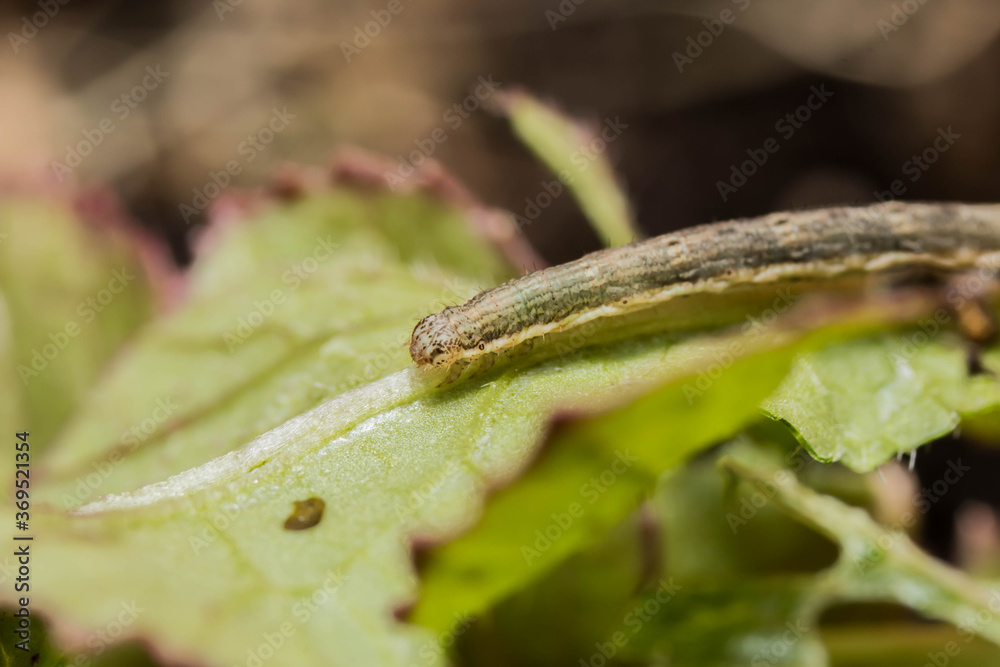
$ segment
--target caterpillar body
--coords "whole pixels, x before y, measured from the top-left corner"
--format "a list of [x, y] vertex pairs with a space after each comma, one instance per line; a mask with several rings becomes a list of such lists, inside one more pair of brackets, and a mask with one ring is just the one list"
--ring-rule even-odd
[[679, 296], [700, 293], [721, 293], [742, 286], [789, 280], [828, 280], [851, 274], [861, 275], [903, 268], [924, 268], [939, 271], [958, 271], [986, 264], [994, 266], [1000, 252], [1000, 205], [889, 203], [860, 207], [841, 207], [771, 214], [761, 217], [697, 226], [636, 243], [598, 251], [571, 262], [524, 275], [422, 319], [414, 329], [408, 346], [412, 359], [420, 366], [452, 369], [444, 383], [455, 380], [472, 361], [484, 358], [490, 365], [494, 356], [527, 341], [604, 317], [613, 317], [656, 306]]

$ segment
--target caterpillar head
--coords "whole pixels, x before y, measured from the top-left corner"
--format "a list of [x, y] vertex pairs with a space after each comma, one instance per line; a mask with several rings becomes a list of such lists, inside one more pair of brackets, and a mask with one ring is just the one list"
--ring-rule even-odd
[[417, 364], [436, 367], [444, 367], [452, 364], [460, 359], [463, 350], [456, 332], [445, 311], [437, 314], [426, 317], [417, 324], [411, 336], [409, 347], [411, 357]]

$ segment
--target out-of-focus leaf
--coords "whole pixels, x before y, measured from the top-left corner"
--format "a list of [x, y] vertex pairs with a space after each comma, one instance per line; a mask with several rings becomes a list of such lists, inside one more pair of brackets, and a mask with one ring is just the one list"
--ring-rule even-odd
[[[906, 452], [954, 430], [963, 416], [974, 415], [1000, 406], [1000, 384], [992, 374], [969, 375], [964, 347], [953, 337], [936, 330], [934, 337], [918, 329], [904, 334], [884, 334], [840, 344], [802, 356], [776, 393], [764, 402], [764, 409], [775, 418], [789, 423], [815, 458], [825, 461], [839, 461], [859, 472], [872, 470], [900, 452]], [[1000, 369], [1000, 357], [995, 349], [983, 358], [988, 368]]]
[[[614, 662], [655, 616], [665, 615], [654, 624], [670, 637], [670, 665], [724, 664], [729, 655], [732, 665], [747, 665], [754, 654], [737, 650], [769, 637], [791, 619], [812, 578], [804, 575], [833, 561], [837, 553], [828, 540], [754, 497], [751, 515], [743, 506], [743, 498], [730, 498], [728, 486], [713, 457], [700, 457], [661, 476], [655, 496], [638, 513], [603, 537], [598, 545], [566, 560], [538, 582], [495, 606], [459, 639], [459, 664], [492, 665], [536, 665]], [[817, 463], [801, 450], [788, 458], [822, 484], [844, 489], [849, 470]], [[787, 652], [786, 664], [801, 664], [813, 640]], [[635, 596], [637, 589], [650, 588], [649, 599]], [[730, 513], [749, 518], [741, 523], [731, 521]], [[775, 425], [769, 432], [791, 439]]]
[[114, 643], [118, 632], [118, 626], [111, 626], [89, 634], [83, 642], [93, 651], [101, 650], [99, 654], [86, 656], [86, 660], [75, 661], [73, 656], [65, 654], [59, 650], [46, 626], [37, 615], [31, 616], [29, 623], [29, 636], [26, 644], [27, 652], [16, 645], [25, 639], [16, 632], [23, 630], [19, 623], [20, 619], [9, 613], [0, 613], [0, 665], [7, 667], [74, 667], [78, 665], [90, 667], [157, 667], [160, 663], [153, 659], [144, 648], [136, 643], [120, 644]]
[[598, 127], [591, 127], [577, 122], [535, 99], [523, 91], [502, 94], [500, 106], [509, 117], [516, 134], [551, 170], [560, 180], [552, 182], [558, 189], [548, 188], [544, 194], [552, 197], [559, 196], [564, 188], [568, 188], [599, 235], [612, 247], [635, 241], [641, 235], [633, 220], [628, 201], [609, 162], [607, 152], [609, 146], [618, 140], [627, 127], [618, 117], [605, 119]]
[[6, 356], [11, 368], [1, 367], [5, 406], [0, 409], [0, 425], [5, 433], [31, 428], [37, 452], [42, 453], [82, 401], [105, 364], [127, 337], [150, 316], [152, 301], [150, 285], [134, 244], [120, 234], [108, 233], [113, 221], [102, 224], [83, 221], [65, 201], [17, 195], [0, 199], [0, 311], [0, 358]]
[[612, 529], [595, 547], [572, 556], [538, 581], [492, 608], [462, 633], [456, 644], [456, 664], [486, 667], [516, 665], [527, 667], [576, 663], [579, 658], [586, 658], [594, 649], [595, 641], [602, 640], [618, 627], [635, 592], [648, 574], [650, 552], [649, 516], [634, 516]]
[[880, 624], [863, 622], [834, 628], [822, 628], [822, 637], [830, 655], [830, 667], [881, 667], [888, 664], [903, 665], [933, 665], [946, 662], [947, 667], [981, 667], [1000, 664], [1000, 647], [948, 625], [931, 626], [925, 623], [894, 623]]
[[[791, 667], [827, 667], [826, 654], [817, 634], [811, 612], [814, 602], [814, 583], [810, 577], [801, 576], [761, 577], [730, 581], [714, 585], [699, 583], [685, 585], [672, 579], [634, 602], [632, 614], [618, 632], [618, 651], [624, 660], [656, 660], [680, 667], [738, 667], [742, 665], [777, 665]], [[616, 644], [614, 634], [608, 643]]]
[[[559, 661], [578, 664], [665, 664], [684, 666], [736, 667], [745, 665], [828, 666], [824, 640], [833, 637], [832, 664], [877, 665], [895, 655], [908, 655], [926, 659], [968, 652], [979, 657], [996, 653], [969, 632], [914, 621], [909, 632], [929, 632], [933, 640], [919, 640], [920, 652], [894, 644], [891, 650], [871, 640], [855, 647], [848, 641], [851, 634], [884, 624], [873, 611], [864, 617], [848, 616], [835, 624], [828, 618], [821, 626], [819, 615], [827, 605], [854, 598], [858, 593], [827, 572], [815, 572], [836, 558], [829, 541], [786, 515], [774, 500], [774, 475], [729, 489], [714, 457], [699, 459], [663, 477], [650, 516], [659, 518], [662, 532], [662, 571], [647, 574], [649, 591], [636, 599], [629, 595], [643, 575], [643, 557], [637, 553], [635, 525], [620, 525], [596, 548], [573, 557], [539, 583], [496, 606], [460, 638], [461, 664], [494, 665], [544, 665]], [[816, 484], [857, 500], [864, 498], [862, 478], [845, 469], [816, 462], [792, 445], [761, 460], [769, 466], [780, 463]], [[900, 633], [908, 632], [897, 607], [886, 607], [883, 617]], [[764, 424], [753, 432], [769, 439], [782, 434]], [[740, 449], [753, 446], [743, 440]]]
[[[4, 397], [0, 402], [0, 425], [6, 433], [11, 433], [19, 429], [25, 428], [21, 400], [20, 383], [17, 378], [15, 353], [10, 315], [1, 291], [0, 291], [0, 385], [3, 389]], [[8, 466], [4, 466], [4, 471], [12, 473], [13, 469]]]
[[926, 617], [951, 623], [971, 636], [975, 634], [1000, 645], [1000, 591], [992, 590], [921, 551], [903, 531], [880, 526], [863, 509], [851, 507], [832, 497], [817, 493], [799, 483], [792, 474], [761, 455], [758, 449], [735, 448], [720, 462], [724, 468], [757, 485], [766, 485], [775, 504], [838, 543], [842, 551], [837, 562], [812, 586], [813, 600], [803, 607], [808, 613], [804, 623], [812, 626], [819, 610], [834, 601], [892, 602], [909, 607]]
[[[745, 566], [677, 561], [668, 553], [664, 559], [672, 588], [662, 586], [634, 601], [635, 614], [603, 646], [612, 646], [619, 658], [628, 661], [664, 661], [672, 665], [703, 665], [725, 667], [750, 664], [827, 666], [828, 660], [819, 632], [821, 613], [832, 605], [848, 602], [886, 602], [907, 606], [927, 617], [956, 624], [964, 646], [979, 634], [997, 643], [1000, 626], [1000, 597], [958, 572], [921, 552], [904, 534], [878, 526], [863, 509], [852, 507], [831, 496], [820, 494], [801, 484], [779, 458], [746, 440], [726, 448], [721, 467], [750, 483], [749, 492], [740, 496], [755, 498], [737, 528], [744, 533], [767, 519], [772, 507], [777, 507], [836, 541], [842, 552], [832, 567], [817, 573], [735, 574]], [[691, 545], [688, 554], [712, 556], [705, 541]], [[679, 541], [697, 531], [666, 522], [680, 529], [668, 534]], [[676, 555], [689, 549], [681, 543], [672, 549]], [[709, 492], [709, 500], [719, 495]]]
[[[600, 647], [614, 646], [620, 657], [644, 660], [661, 659], [674, 666], [731, 667], [752, 664], [826, 667], [825, 652], [812, 628], [802, 629], [799, 625], [803, 606], [811, 599], [817, 579], [813, 573], [835, 561], [837, 551], [829, 540], [802, 526], [772, 505], [763, 488], [732, 488], [716, 463], [731, 445], [710, 457], [704, 457], [662, 478], [653, 503], [662, 525], [662, 573], [645, 594], [630, 600], [616, 627], [606, 630]], [[784, 447], [771, 454], [818, 485], [855, 495], [848, 470], [818, 463], [799, 449]], [[778, 429], [752, 428], [758, 437], [792, 439]]]
[[[701, 458], [662, 477], [652, 502], [663, 526], [661, 549], [663, 562], [669, 574], [684, 582], [713, 582], [814, 572], [828, 566], [836, 560], [836, 546], [823, 536], [793, 520], [769, 502], [764, 488], [733, 488], [717, 468], [717, 454]], [[797, 472], [812, 485], [846, 495], [855, 491], [849, 477], [858, 477], [842, 467], [821, 464], [799, 448], [782, 447], [774, 452], [789, 469]], [[754, 425], [754, 442], [774, 442], [784, 434]]]

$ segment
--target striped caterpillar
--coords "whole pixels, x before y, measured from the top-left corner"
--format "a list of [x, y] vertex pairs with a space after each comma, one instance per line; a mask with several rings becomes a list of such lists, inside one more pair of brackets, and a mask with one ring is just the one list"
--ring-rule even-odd
[[443, 384], [454, 381], [473, 361], [481, 360], [488, 369], [495, 355], [538, 337], [575, 327], [598, 318], [614, 317], [660, 304], [683, 295], [726, 292], [741, 286], [789, 280], [829, 281], [848, 275], [863, 275], [908, 268], [952, 272], [995, 263], [1000, 253], [1000, 205], [930, 204], [892, 202], [862, 207], [841, 207], [782, 213], [693, 227], [640, 242], [594, 252], [572, 262], [530, 273], [478, 294], [465, 303], [426, 317], [415, 326], [409, 344], [410, 356], [419, 366], [451, 369]]

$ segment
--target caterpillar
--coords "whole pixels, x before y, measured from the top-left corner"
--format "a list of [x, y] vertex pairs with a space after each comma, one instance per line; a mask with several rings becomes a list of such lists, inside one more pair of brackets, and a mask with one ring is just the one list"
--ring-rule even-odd
[[477, 358], [491, 366], [494, 355], [551, 332], [562, 331], [599, 318], [614, 317], [660, 304], [683, 295], [724, 292], [742, 286], [787, 280], [827, 280], [850, 274], [862, 275], [903, 268], [957, 271], [983, 265], [995, 266], [1000, 252], [1000, 205], [940, 204], [890, 202], [868, 206], [840, 207], [780, 213], [692, 227], [647, 240], [591, 253], [577, 260], [524, 275], [422, 319], [413, 330], [408, 347], [413, 361], [426, 368], [450, 368], [443, 385], [453, 381]]

